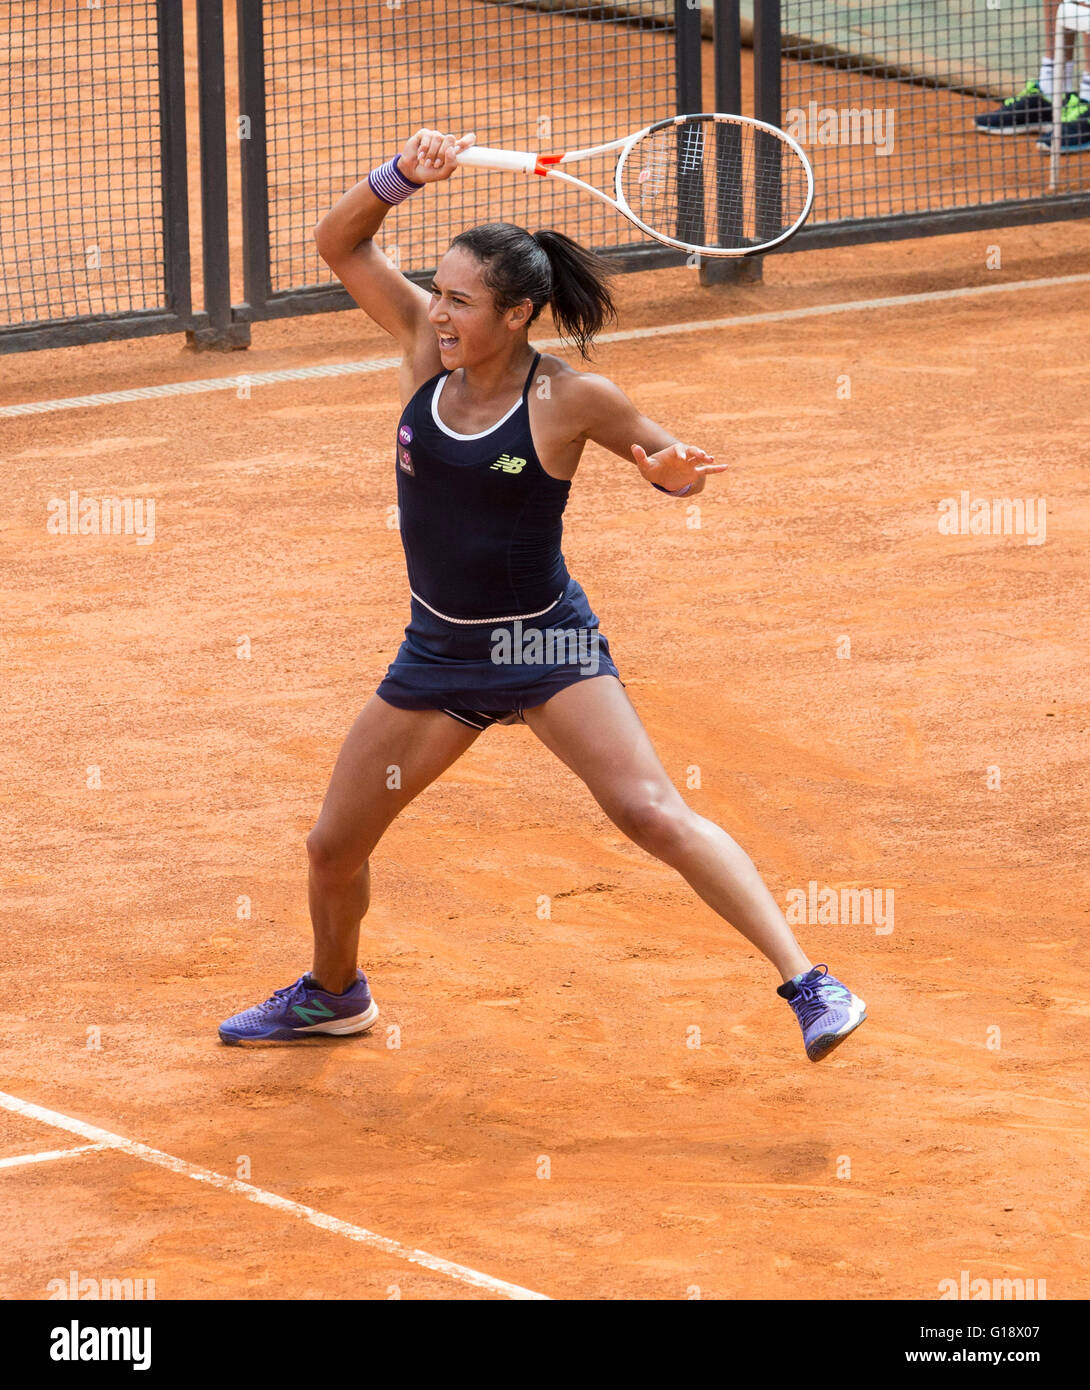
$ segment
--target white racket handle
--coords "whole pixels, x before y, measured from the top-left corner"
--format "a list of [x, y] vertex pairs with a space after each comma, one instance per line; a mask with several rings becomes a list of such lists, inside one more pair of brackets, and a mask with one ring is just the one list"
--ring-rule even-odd
[[458, 153], [456, 159], [459, 164], [482, 168], [533, 173], [537, 163], [538, 155], [533, 153], [504, 150], [474, 145]]

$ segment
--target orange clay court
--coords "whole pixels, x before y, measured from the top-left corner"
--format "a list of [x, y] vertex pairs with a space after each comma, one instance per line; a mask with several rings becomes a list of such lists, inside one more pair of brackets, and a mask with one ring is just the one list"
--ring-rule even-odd
[[[376, 852], [361, 954], [383, 1016], [369, 1036], [251, 1051], [220, 1046], [216, 1023], [302, 971], [309, 960], [305, 845], [342, 739], [396, 652], [409, 609], [403, 559], [392, 523], [396, 373], [321, 378], [2, 419], [6, 766], [0, 1141], [4, 1298], [41, 1300], [58, 1275], [154, 1278], [157, 1298], [929, 1299], [959, 1275], [1045, 1280], [1050, 1300], [1086, 1297], [1090, 1015], [1086, 938], [1090, 366], [1082, 349], [1090, 288], [1085, 221], [772, 257], [763, 284], [704, 289], [681, 267], [619, 278], [620, 328], [656, 334], [601, 343], [594, 364], [667, 428], [731, 463], [690, 509], [650, 490], [622, 460], [589, 446], [567, 508], [564, 554], [594, 605], [639, 715], [684, 797], [748, 849], [780, 904], [808, 886], [894, 890], [893, 925], [797, 925], [801, 945], [867, 999], [869, 1022], [826, 1063], [810, 1066], [772, 970], [668, 869], [621, 837], [578, 781], [523, 727], [495, 727], [393, 823]], [[192, 355], [173, 336], [7, 358], [0, 405], [390, 355], [391, 341], [357, 312], [258, 325], [244, 356]], [[47, 534], [49, 497], [154, 495], [156, 541]], [[940, 534], [938, 505], [966, 489], [976, 498], [1047, 498], [1047, 537]], [[54, 1161], [4, 1163], [60, 1149], [84, 1151]], [[935, 299], [856, 309], [880, 298], [937, 295]], [[766, 317], [690, 331], [694, 321]]]

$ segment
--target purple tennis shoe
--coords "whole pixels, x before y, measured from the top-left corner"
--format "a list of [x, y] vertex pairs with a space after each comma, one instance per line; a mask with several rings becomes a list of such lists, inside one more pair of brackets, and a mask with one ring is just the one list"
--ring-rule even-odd
[[777, 993], [789, 1002], [801, 1026], [807, 1055], [814, 1063], [824, 1058], [867, 1018], [865, 1002], [856, 996], [841, 982], [829, 974], [827, 965], [813, 966], [810, 971], [796, 976], [777, 988]]
[[344, 1035], [364, 1032], [373, 1026], [380, 1013], [372, 999], [366, 976], [358, 969], [355, 985], [342, 994], [332, 994], [318, 987], [309, 975], [302, 976], [292, 985], [278, 990], [265, 1002], [227, 1019], [219, 1028], [219, 1036], [224, 1043], [231, 1044], [254, 1041], [295, 1040], [317, 1034]]

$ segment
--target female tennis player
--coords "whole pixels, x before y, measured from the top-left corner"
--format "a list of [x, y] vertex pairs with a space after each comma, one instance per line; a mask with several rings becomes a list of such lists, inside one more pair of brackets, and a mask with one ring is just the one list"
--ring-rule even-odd
[[568, 574], [561, 550], [562, 516], [583, 448], [590, 439], [629, 462], [645, 483], [676, 496], [695, 495], [725, 466], [645, 417], [612, 382], [532, 349], [527, 332], [548, 304], [558, 329], [587, 356], [594, 335], [616, 316], [604, 268], [597, 257], [557, 231], [530, 232], [505, 222], [473, 227], [455, 238], [439, 263], [429, 294], [396, 271], [374, 240], [392, 206], [455, 173], [457, 154], [474, 140], [421, 128], [398, 155], [351, 189], [315, 229], [318, 251], [365, 312], [396, 339], [402, 351], [396, 469], [400, 525], [411, 591], [411, 617], [402, 647], [342, 746], [318, 821], [308, 837], [310, 910], [315, 940], [312, 970], [259, 1005], [224, 1021], [219, 1036], [230, 1043], [365, 1032], [379, 1017], [365, 975], [357, 966], [359, 930], [369, 899], [369, 856], [398, 812], [454, 763], [491, 724], [523, 721], [584, 783], [608, 816], [633, 842], [675, 869], [701, 898], [769, 959], [784, 981], [777, 991], [795, 1011], [809, 1058], [820, 1061], [865, 1019], [864, 1002], [804, 954], [750, 858], [720, 827], [695, 813], [673, 787], [629, 699], [584, 591]]

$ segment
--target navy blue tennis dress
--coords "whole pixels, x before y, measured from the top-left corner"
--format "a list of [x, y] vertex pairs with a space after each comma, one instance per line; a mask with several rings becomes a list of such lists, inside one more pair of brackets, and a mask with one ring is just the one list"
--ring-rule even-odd
[[406, 557], [411, 596], [411, 617], [403, 642], [376, 693], [389, 704], [406, 709], [439, 709], [475, 728], [521, 720], [522, 710], [543, 703], [566, 686], [601, 674], [619, 676], [583, 589], [568, 573], [561, 549], [562, 517], [572, 484], [549, 476], [540, 465], [530, 432], [528, 394], [540, 357], [535, 353], [520, 399], [492, 428], [470, 436], [456, 433], [441, 421], [438, 404], [449, 373], [439, 373], [416, 391], [400, 418], [397, 442], [397, 482], [401, 537]]

